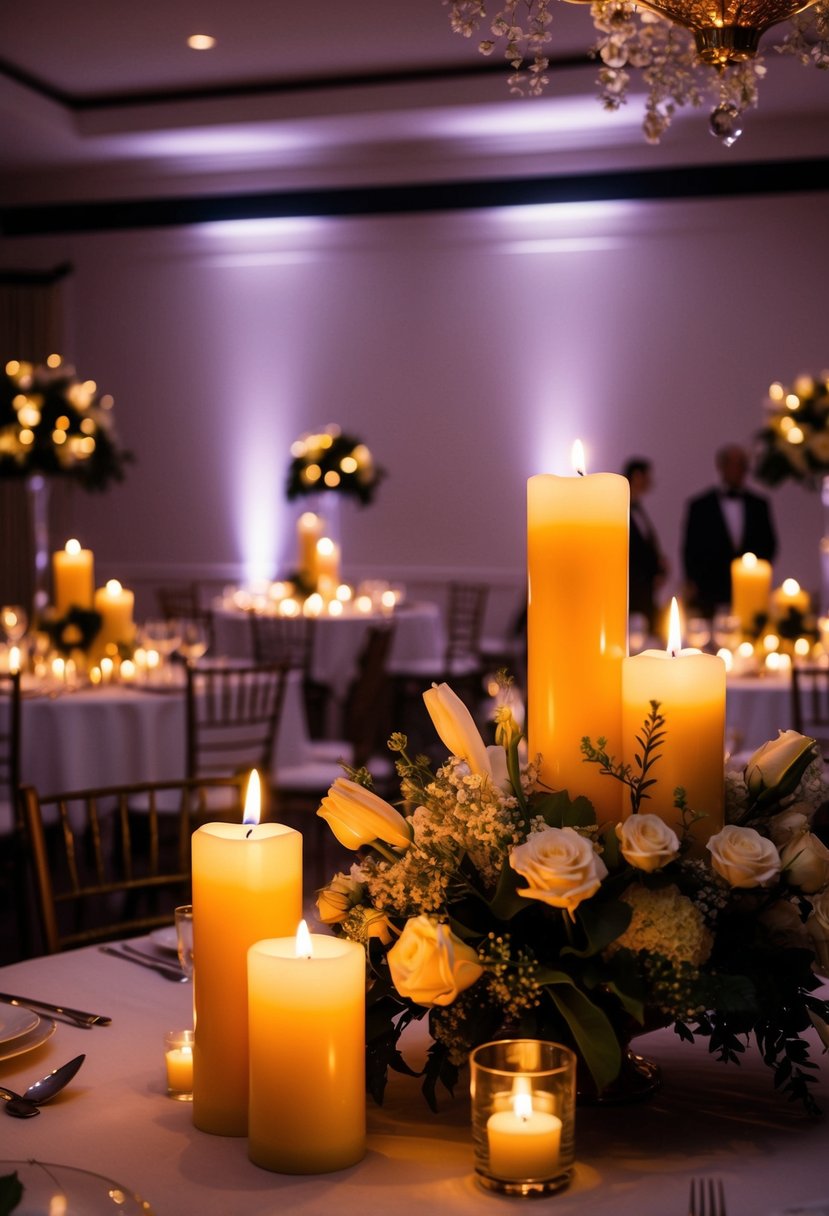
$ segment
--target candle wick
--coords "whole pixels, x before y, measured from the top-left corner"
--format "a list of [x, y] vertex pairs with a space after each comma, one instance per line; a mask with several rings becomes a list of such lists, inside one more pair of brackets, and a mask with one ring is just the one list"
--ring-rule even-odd
[[583, 469], [577, 469], [577, 473], [579, 477], [583, 477], [585, 474]]
[[253, 830], [253, 826], [251, 826], [248, 830], [246, 834], [246, 839], [250, 838], [251, 835]]

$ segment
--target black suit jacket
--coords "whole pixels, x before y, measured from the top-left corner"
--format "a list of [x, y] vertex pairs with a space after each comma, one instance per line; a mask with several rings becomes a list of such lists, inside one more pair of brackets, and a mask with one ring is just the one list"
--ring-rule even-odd
[[640, 526], [636, 510], [630, 509], [629, 557], [629, 613], [640, 613], [646, 616], [650, 625], [654, 625], [655, 611], [654, 593], [656, 578], [665, 571], [664, 559], [654, 532], [645, 532]]
[[684, 528], [683, 561], [686, 580], [690, 583], [689, 591], [695, 608], [710, 617], [719, 605], [729, 605], [731, 601], [731, 584], [730, 567], [732, 560], [746, 552], [753, 552], [757, 557], [773, 561], [777, 551], [777, 540], [767, 498], [748, 491], [744, 492], [744, 527], [739, 547], [733, 543], [721, 509], [719, 492], [715, 489], [689, 500]]

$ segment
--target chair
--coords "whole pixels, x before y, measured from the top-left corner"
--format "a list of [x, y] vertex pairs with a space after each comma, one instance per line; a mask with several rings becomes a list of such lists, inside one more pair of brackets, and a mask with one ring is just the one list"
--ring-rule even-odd
[[21, 707], [20, 672], [0, 675], [0, 838], [2, 842], [4, 887], [10, 894], [17, 926], [18, 943], [23, 947], [28, 933], [26, 912], [27, 892], [27, 852], [24, 823], [18, 800], [18, 790], [20, 779], [21, 730]]
[[166, 620], [178, 620], [191, 621], [204, 625], [208, 641], [208, 650], [212, 651], [214, 644], [214, 620], [212, 611], [202, 605], [200, 587], [197, 582], [156, 588], [156, 597], [161, 615]]
[[327, 685], [313, 678], [312, 670], [317, 621], [312, 617], [299, 616], [295, 617], [269, 616], [251, 612], [249, 616], [251, 636], [251, 650], [255, 663], [276, 663], [302, 672], [304, 696], [309, 733], [313, 739], [324, 736], [330, 691]]
[[822, 667], [796, 664], [792, 665], [791, 694], [791, 715], [793, 729], [816, 739], [824, 758], [829, 758], [829, 669]]
[[[190, 838], [199, 823], [226, 818], [238, 823], [242, 815], [245, 781], [240, 777], [108, 787], [43, 796], [31, 785], [21, 788], [20, 801], [30, 844], [36, 893], [46, 953], [52, 953], [98, 941], [140, 933], [173, 922], [175, 906], [190, 901]], [[145, 808], [139, 818], [133, 815], [132, 807], [137, 798]], [[173, 801], [178, 809], [174, 820], [168, 810]], [[224, 814], [216, 809], [221, 796]]]
[[186, 774], [189, 779], [231, 775], [257, 768], [263, 781], [263, 797], [266, 801], [277, 731], [284, 701], [287, 668], [276, 664], [236, 664], [224, 666], [188, 666], [186, 697]]

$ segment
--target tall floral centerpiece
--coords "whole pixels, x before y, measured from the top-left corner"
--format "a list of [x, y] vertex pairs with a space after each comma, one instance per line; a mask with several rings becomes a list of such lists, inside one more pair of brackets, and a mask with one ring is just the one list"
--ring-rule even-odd
[[94, 380], [81, 381], [74, 369], [54, 354], [42, 366], [15, 360], [7, 363], [0, 378], [0, 478], [24, 479], [31, 497], [35, 545], [36, 606], [45, 593], [44, 581], [48, 571], [48, 489], [52, 478], [70, 479], [86, 490], [99, 491], [124, 478], [125, 467], [134, 457], [119, 445], [112, 421], [113, 397], [100, 394]]
[[823, 513], [822, 537], [820, 547], [823, 612], [829, 611], [829, 371], [823, 371], [819, 378], [801, 374], [789, 387], [777, 381], [770, 386], [766, 404], [766, 422], [757, 435], [757, 454], [755, 472], [758, 479], [773, 487], [791, 479], [810, 490], [820, 490]]

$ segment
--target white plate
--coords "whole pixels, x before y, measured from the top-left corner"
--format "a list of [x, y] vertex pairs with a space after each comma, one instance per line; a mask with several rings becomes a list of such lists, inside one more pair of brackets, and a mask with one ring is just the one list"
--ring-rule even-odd
[[38, 1019], [38, 1025], [33, 1029], [6, 1044], [0, 1045], [0, 1060], [9, 1059], [27, 1052], [39, 1046], [54, 1034], [57, 1025], [51, 1018]]
[[52, 1201], [62, 1195], [67, 1203], [59, 1209], [67, 1216], [112, 1216], [117, 1213], [127, 1216], [153, 1216], [153, 1209], [129, 1188], [110, 1179], [78, 1168], [33, 1160], [0, 1160], [0, 1178], [15, 1173], [24, 1188], [20, 1205], [13, 1209], [14, 1216], [46, 1216], [55, 1209]]
[[34, 1029], [40, 1020], [39, 1015], [27, 1007], [0, 1003], [0, 1050], [7, 1043]]
[[161, 950], [177, 955], [178, 949], [177, 932], [175, 926], [165, 926], [151, 932], [149, 936], [154, 945]]

